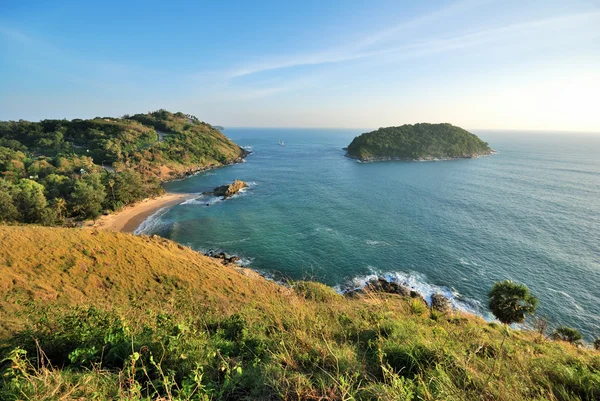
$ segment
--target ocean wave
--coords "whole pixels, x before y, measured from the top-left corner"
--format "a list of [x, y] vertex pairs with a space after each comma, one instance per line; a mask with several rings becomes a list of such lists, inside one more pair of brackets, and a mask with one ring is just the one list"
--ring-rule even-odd
[[565, 297], [573, 307], [580, 311], [584, 311], [584, 307], [583, 309], [575, 300], [571, 295], [566, 292], [561, 290], [557, 290], [552, 288], [548, 288], [548, 290], [559, 294]]
[[223, 201], [222, 197], [220, 197], [209, 195], [201, 195], [199, 196], [185, 201], [180, 205], [200, 205], [209, 206], [219, 202]]
[[441, 294], [448, 298], [453, 309], [481, 316], [487, 320], [493, 320], [492, 316], [486, 312], [484, 306], [477, 300], [468, 298], [463, 296], [455, 290], [445, 286], [441, 286], [429, 283], [423, 274], [415, 272], [378, 272], [376, 268], [368, 266], [372, 273], [362, 276], [354, 277], [342, 285], [334, 287], [338, 292], [342, 293], [363, 288], [367, 285], [369, 281], [379, 278], [383, 278], [388, 281], [397, 283], [409, 288], [419, 293], [430, 303], [432, 294]]
[[143, 221], [133, 233], [136, 235], [148, 234], [156, 231], [162, 226], [169, 223], [160, 218], [171, 208], [167, 206], [159, 209]]
[[385, 241], [371, 240], [366, 240], [366, 244], [368, 245], [375, 246], [380, 245], [387, 246], [390, 244]]
[[210, 206], [227, 200], [234, 199], [244, 196], [248, 194], [248, 190], [257, 184], [256, 182], [252, 182], [252, 184], [248, 183], [249, 185], [248, 187], [240, 189], [239, 192], [228, 198], [224, 198], [220, 196], [216, 196], [208, 194], [202, 194], [197, 197], [187, 200], [181, 203], [181, 205], [195, 205]]

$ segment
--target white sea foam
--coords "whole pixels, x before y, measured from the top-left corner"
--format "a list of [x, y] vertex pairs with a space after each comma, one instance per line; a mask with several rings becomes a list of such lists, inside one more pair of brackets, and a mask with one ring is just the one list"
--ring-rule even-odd
[[549, 288], [549, 290], [557, 293], [562, 295], [563, 296], [568, 299], [569, 303], [571, 303], [576, 309], [580, 311], [584, 311], [584, 307], [583, 309], [580, 305], [579, 306], [573, 297], [565, 291], [553, 289], [554, 288]]
[[385, 241], [371, 240], [366, 240], [367, 245], [375, 246], [379, 245], [386, 246], [390, 244]]
[[220, 197], [209, 195], [201, 195], [195, 198], [189, 199], [182, 203], [182, 205], [198, 205], [209, 206], [222, 201], [223, 199]]
[[169, 210], [168, 206], [159, 209], [143, 221], [134, 232], [134, 235], [146, 234], [156, 231], [163, 225], [167, 223], [160, 218]]
[[489, 320], [493, 320], [492, 316], [485, 312], [483, 305], [478, 301], [464, 297], [457, 291], [448, 287], [428, 283], [425, 276], [416, 272], [378, 272], [373, 266], [368, 266], [372, 273], [364, 276], [355, 277], [342, 286], [337, 286], [336, 290], [341, 293], [351, 290], [361, 289], [366, 286], [368, 282], [381, 277], [388, 281], [397, 283], [409, 288], [419, 293], [430, 303], [432, 294], [441, 294], [448, 298], [453, 309], [479, 315]]

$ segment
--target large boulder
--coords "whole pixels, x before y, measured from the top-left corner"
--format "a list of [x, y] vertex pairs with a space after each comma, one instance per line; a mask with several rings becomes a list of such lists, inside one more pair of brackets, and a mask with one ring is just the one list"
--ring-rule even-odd
[[213, 190], [213, 194], [216, 196], [222, 196], [226, 198], [230, 197], [237, 193], [242, 189], [248, 187], [248, 185], [246, 182], [239, 180], [235, 180], [232, 184], [220, 186]]
[[431, 308], [437, 311], [444, 313], [450, 312], [451, 311], [451, 307], [449, 299], [443, 295], [435, 293], [437, 294], [431, 294]]

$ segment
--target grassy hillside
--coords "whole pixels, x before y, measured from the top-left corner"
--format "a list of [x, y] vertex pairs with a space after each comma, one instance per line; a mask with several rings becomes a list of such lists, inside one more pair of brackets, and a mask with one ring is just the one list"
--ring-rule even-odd
[[372, 132], [362, 134], [356, 137], [347, 148], [347, 156], [365, 161], [397, 159], [404, 160], [422, 160], [452, 158], [467, 158], [489, 154], [491, 150], [487, 143], [465, 130], [450, 124], [435, 124], [421, 123], [419, 124], [382, 128]]
[[347, 299], [322, 284], [296, 281], [288, 289], [253, 274], [234, 270], [168, 240], [86, 230], [21, 227], [0, 227], [0, 312], [2, 331], [0, 399], [62, 400], [81, 399], [122, 399], [201, 400], [218, 399], [355, 400], [598, 400], [600, 396], [600, 353], [545, 339], [537, 333], [513, 331], [506, 338], [504, 328], [472, 316], [429, 311], [420, 300], [373, 293]]

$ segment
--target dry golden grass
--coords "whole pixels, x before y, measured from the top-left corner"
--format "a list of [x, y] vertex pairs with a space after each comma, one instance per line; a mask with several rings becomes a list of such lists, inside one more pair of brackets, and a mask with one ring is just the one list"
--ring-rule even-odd
[[[511, 331], [508, 337], [504, 328], [472, 315], [435, 313], [412, 300], [384, 294], [367, 293], [360, 297], [345, 298], [323, 284], [299, 281], [286, 288], [250, 272], [227, 267], [188, 248], [164, 239], [101, 231], [34, 227], [0, 227], [0, 313], [7, 360], [13, 364], [4, 371], [5, 392], [0, 381], [0, 396], [20, 394], [29, 399], [86, 399], [94, 395], [101, 399], [132, 399], [205, 400], [210, 399], [365, 400], [598, 400], [600, 396], [600, 352], [548, 340], [533, 332]], [[57, 304], [41, 321], [38, 312], [29, 315], [30, 305]], [[56, 364], [39, 366], [42, 353], [47, 351]], [[70, 308], [93, 305], [102, 311]], [[184, 387], [191, 384], [194, 396], [187, 396]], [[108, 354], [120, 355], [121, 359], [108, 360]], [[150, 355], [162, 362], [151, 366]]]
[[226, 313], [234, 306], [237, 310], [241, 304], [280, 293], [286, 289], [256, 275], [246, 274], [227, 267], [184, 246], [158, 237], [141, 237], [106, 231], [37, 227], [22, 227], [0, 226], [0, 333], [19, 327], [22, 318], [16, 313], [25, 309], [28, 303], [91, 304], [110, 308], [135, 304], [140, 307], [158, 307], [172, 302], [173, 298], [187, 298], [195, 303], [206, 302]]

